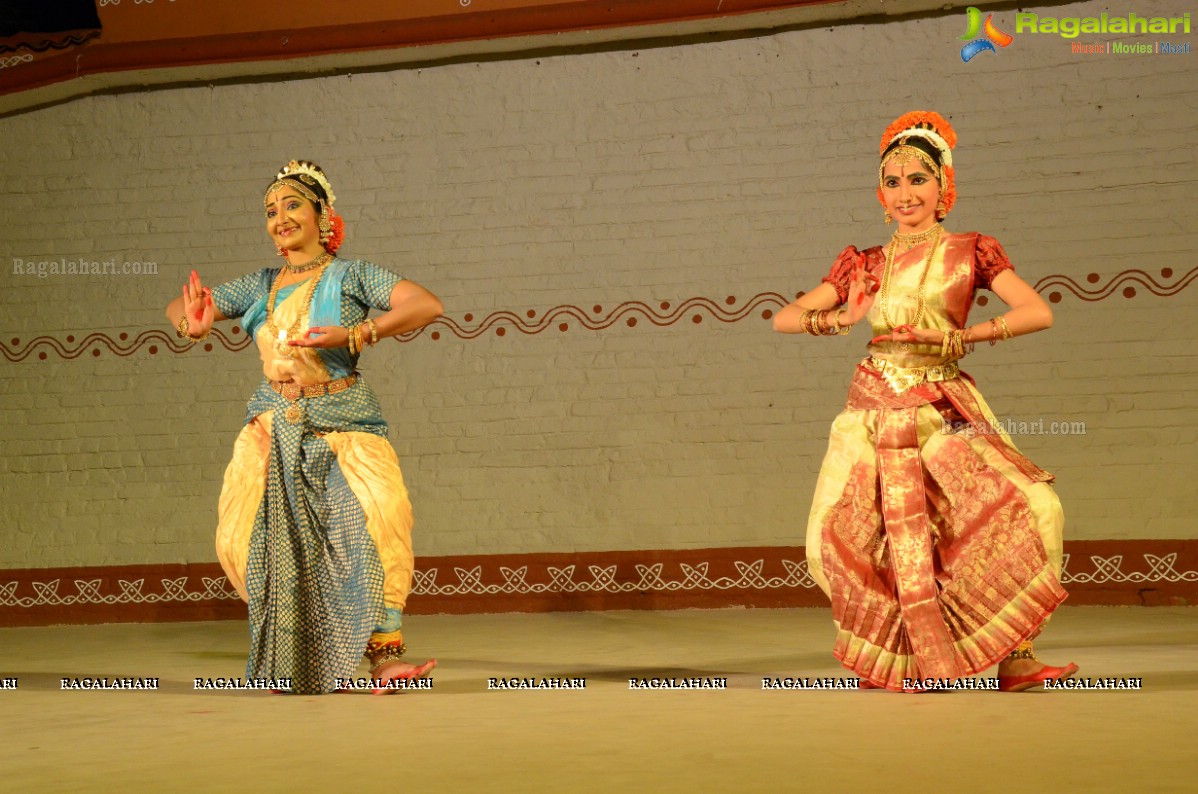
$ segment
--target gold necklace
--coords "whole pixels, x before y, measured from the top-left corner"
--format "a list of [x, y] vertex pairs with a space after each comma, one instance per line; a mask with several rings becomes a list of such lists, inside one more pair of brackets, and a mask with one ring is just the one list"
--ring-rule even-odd
[[938, 223], [921, 232], [908, 234], [894, 233], [892, 240], [903, 246], [904, 253], [914, 247], [930, 239], [941, 231], [943, 227]]
[[[924, 263], [924, 267], [917, 290], [917, 309], [914, 317], [905, 324], [917, 327], [922, 319], [926, 305], [926, 285], [931, 263], [939, 243], [942, 227], [937, 224], [930, 229], [917, 235], [905, 235], [905, 237], [925, 236], [924, 240], [931, 240]], [[889, 330], [893, 332], [896, 326], [889, 313], [890, 296], [896, 250], [900, 240], [900, 235], [896, 234], [888, 246], [882, 282], [879, 292], [879, 299], [881, 315]]]
[[321, 270], [308, 279], [307, 291], [303, 299], [303, 308], [289, 328], [280, 330], [274, 320], [274, 311], [278, 294], [285, 271], [281, 270], [276, 278], [269, 294], [265, 327], [268, 336], [272, 339], [276, 355], [287, 358], [297, 358], [298, 352], [289, 342], [298, 338], [303, 321], [308, 316], [317, 285], [324, 273], [323, 266], [333, 259], [331, 255], [322, 255]]
[[321, 267], [333, 258], [332, 253], [324, 252], [303, 265], [293, 265], [288, 262], [285, 263], [285, 268], [288, 272], [299, 274]]

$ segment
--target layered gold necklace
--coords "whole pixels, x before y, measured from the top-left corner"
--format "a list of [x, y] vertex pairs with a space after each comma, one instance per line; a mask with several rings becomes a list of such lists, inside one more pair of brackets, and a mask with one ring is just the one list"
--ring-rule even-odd
[[889, 330], [893, 332], [897, 324], [891, 317], [889, 311], [895, 257], [899, 246], [903, 246], [904, 253], [919, 244], [929, 242], [928, 252], [925, 257], [922, 274], [917, 289], [917, 306], [915, 315], [906, 323], [917, 328], [924, 315], [926, 304], [926, 286], [932, 260], [938, 247], [943, 228], [940, 224], [936, 224], [925, 231], [913, 234], [894, 234], [886, 252], [886, 259], [881, 286], [879, 290], [879, 299], [881, 315]]
[[[265, 328], [267, 333], [272, 340], [276, 355], [287, 358], [296, 358], [300, 352], [288, 343], [301, 336], [301, 329], [310, 311], [310, 307], [318, 284], [323, 275], [325, 266], [334, 258], [327, 251], [310, 262], [295, 269], [289, 268], [280, 271], [273, 284], [269, 295]], [[318, 272], [308, 279], [306, 293], [303, 298], [303, 307], [298, 313], [294, 322], [285, 330], [279, 328], [273, 319], [278, 294], [282, 285], [282, 279], [287, 272], [304, 272], [320, 267]]]

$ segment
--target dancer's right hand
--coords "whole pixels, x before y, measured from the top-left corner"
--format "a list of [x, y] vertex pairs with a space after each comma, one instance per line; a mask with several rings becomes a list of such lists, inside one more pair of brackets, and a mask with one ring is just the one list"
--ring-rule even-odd
[[194, 338], [202, 337], [211, 329], [215, 318], [215, 309], [211, 296], [211, 290], [203, 286], [201, 279], [196, 271], [192, 270], [188, 282], [183, 286], [182, 295], [184, 312], [187, 322], [188, 334]]
[[872, 306], [874, 297], [880, 286], [879, 278], [866, 270], [866, 258], [863, 254], [859, 258], [853, 269], [853, 275], [849, 289], [848, 299], [843, 309], [845, 316], [841, 321], [841, 325], [852, 325], [864, 318]]

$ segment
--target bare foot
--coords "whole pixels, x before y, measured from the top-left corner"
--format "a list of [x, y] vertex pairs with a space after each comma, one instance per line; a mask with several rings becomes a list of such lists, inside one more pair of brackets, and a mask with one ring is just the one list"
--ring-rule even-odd
[[1049, 666], [1034, 658], [1009, 658], [1000, 663], [998, 669], [999, 690], [1019, 692], [1035, 688], [1043, 688], [1045, 681], [1069, 678], [1078, 672], [1077, 664], [1070, 663], [1064, 667]]
[[432, 659], [421, 665], [415, 665], [398, 660], [385, 663], [371, 671], [375, 687], [372, 691], [373, 694], [391, 694], [402, 691], [401, 685], [388, 686], [391, 682], [412, 681], [424, 677], [436, 667], [437, 659]]

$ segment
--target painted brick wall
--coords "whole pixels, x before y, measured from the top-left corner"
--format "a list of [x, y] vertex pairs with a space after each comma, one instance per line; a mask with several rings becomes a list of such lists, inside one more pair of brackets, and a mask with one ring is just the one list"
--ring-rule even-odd
[[[1198, 422], [1198, 284], [1175, 289], [1196, 271], [1194, 56], [1082, 56], [1057, 37], [1021, 34], [1010, 48], [963, 63], [958, 55], [964, 15], [947, 16], [646, 49], [522, 59], [340, 77], [96, 96], [0, 120], [0, 329], [12, 362], [0, 366], [1, 568], [209, 561], [222, 470], [259, 371], [251, 350], [172, 353], [160, 342], [135, 343], [140, 332], [164, 328], [162, 309], [193, 266], [214, 283], [273, 262], [258, 201], [275, 168], [293, 156], [320, 161], [334, 182], [349, 229], [346, 253], [386, 264], [442, 296], [449, 319], [413, 341], [370, 350], [363, 370], [381, 396], [416, 506], [418, 555], [798, 544], [830, 425], [868, 333], [830, 340], [776, 336], [762, 315], [786, 295], [815, 286], [843, 245], [878, 245], [888, 236], [873, 194], [878, 136], [891, 119], [910, 108], [932, 107], [951, 117], [959, 133], [959, 202], [948, 226], [995, 235], [1030, 282], [1055, 276], [1110, 297], [1082, 299], [1058, 280], [1057, 324], [1049, 333], [978, 351], [967, 366], [1001, 418], [1085, 423], [1085, 435], [1019, 435], [1022, 450], [1057, 475], [1072, 539], [1187, 538], [1195, 535]], [[13, 271], [12, 261], [80, 259], [157, 263], [156, 275], [38, 277]], [[1099, 14], [1105, 4], [1056, 7], [1057, 16]], [[1168, 3], [1144, 3], [1137, 13], [1178, 14]]]

